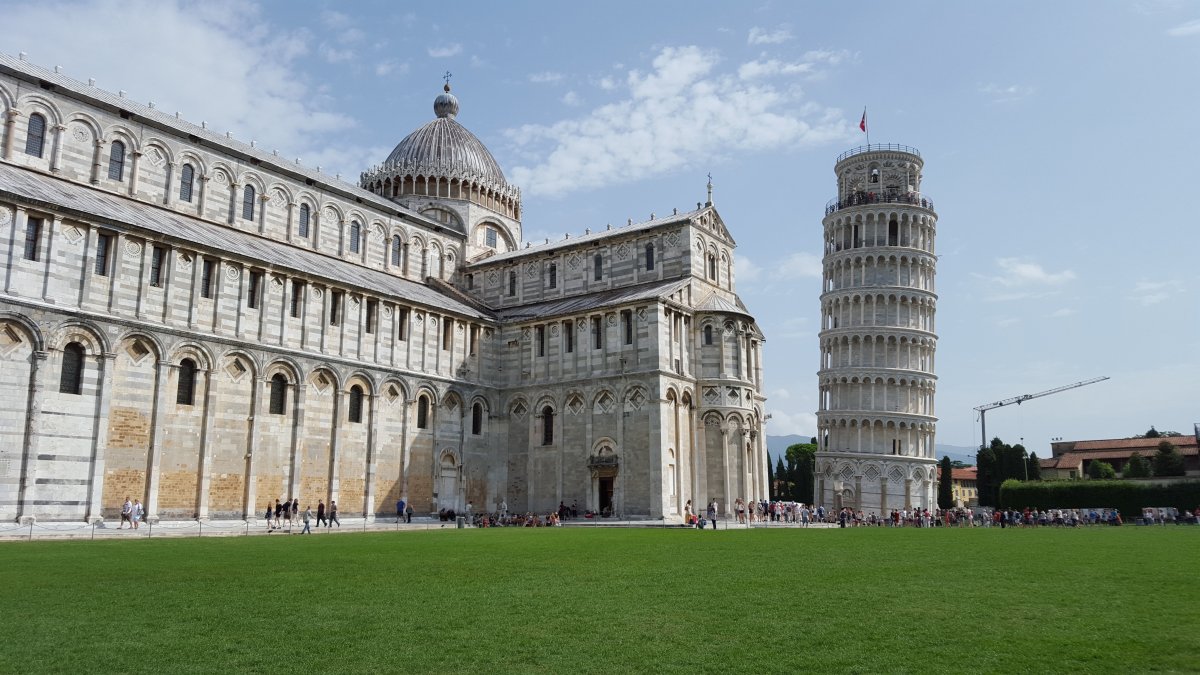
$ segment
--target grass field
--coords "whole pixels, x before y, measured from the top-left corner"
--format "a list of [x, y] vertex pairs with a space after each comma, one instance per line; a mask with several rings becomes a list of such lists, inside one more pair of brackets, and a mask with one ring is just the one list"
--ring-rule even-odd
[[1089, 672], [1200, 671], [1200, 527], [1124, 527], [1069, 530], [785, 530], [757, 531], [506, 529], [312, 536], [0, 544], [0, 631], [0, 669], [9, 672], [514, 672]]

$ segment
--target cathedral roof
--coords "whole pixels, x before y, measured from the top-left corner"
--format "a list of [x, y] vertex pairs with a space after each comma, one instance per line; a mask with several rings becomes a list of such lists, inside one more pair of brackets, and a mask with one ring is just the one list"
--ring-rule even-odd
[[0, 195], [40, 204], [56, 205], [57, 210], [77, 213], [99, 221], [124, 224], [180, 240], [184, 243], [221, 251], [255, 261], [273, 270], [298, 272], [356, 288], [403, 298], [415, 304], [447, 311], [470, 318], [491, 318], [487, 313], [420, 283], [361, 266], [310, 250], [265, 239], [258, 235], [211, 223], [198, 218], [6, 164], [0, 162]]
[[669, 297], [691, 283], [689, 278], [659, 281], [632, 286], [511, 307], [496, 310], [497, 317], [502, 321], [520, 321], [535, 317], [544, 317], [586, 312], [627, 303]]
[[411, 133], [400, 142], [387, 158], [382, 168], [394, 175], [406, 175], [453, 178], [471, 180], [498, 187], [509, 187], [501, 169], [490, 152], [479, 139], [456, 120], [459, 107], [457, 99], [450, 93], [448, 84], [444, 93], [435, 98], [434, 107], [436, 118]]

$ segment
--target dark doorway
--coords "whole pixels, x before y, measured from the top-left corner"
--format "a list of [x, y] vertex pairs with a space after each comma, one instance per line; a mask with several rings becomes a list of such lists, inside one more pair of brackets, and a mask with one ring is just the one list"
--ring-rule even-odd
[[599, 485], [599, 508], [601, 515], [606, 517], [613, 515], [613, 501], [615, 477], [601, 477], [598, 479]]

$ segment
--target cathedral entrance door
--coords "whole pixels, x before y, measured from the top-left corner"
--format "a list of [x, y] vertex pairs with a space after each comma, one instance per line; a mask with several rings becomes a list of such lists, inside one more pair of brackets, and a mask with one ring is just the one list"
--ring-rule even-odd
[[437, 487], [438, 508], [461, 510], [461, 506], [458, 502], [459, 468], [453, 454], [447, 453], [441, 458]]
[[602, 476], [598, 478], [598, 487], [599, 509], [600, 513], [605, 516], [610, 516], [613, 512], [613, 501], [615, 478], [614, 476]]

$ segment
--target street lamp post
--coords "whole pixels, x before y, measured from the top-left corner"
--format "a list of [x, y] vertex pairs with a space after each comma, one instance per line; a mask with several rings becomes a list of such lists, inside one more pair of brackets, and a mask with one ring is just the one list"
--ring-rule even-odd
[[1029, 454], [1023, 443], [1023, 437], [1020, 437], [1020, 441], [1023, 453], [1024, 482], [1028, 482], [1028, 460]]

